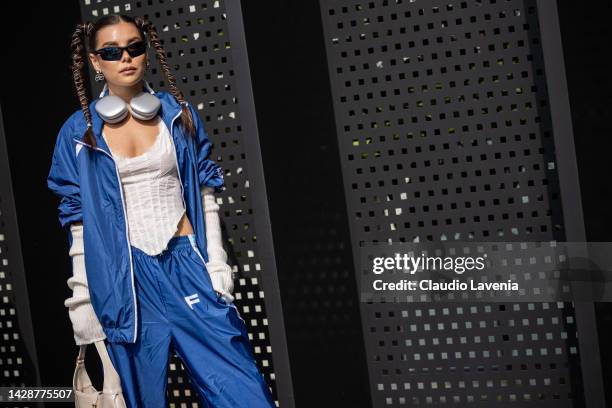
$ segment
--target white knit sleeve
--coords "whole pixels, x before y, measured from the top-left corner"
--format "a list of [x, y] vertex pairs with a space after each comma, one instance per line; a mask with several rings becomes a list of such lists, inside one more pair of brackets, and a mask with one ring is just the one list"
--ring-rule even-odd
[[83, 225], [72, 223], [70, 227], [73, 238], [69, 253], [72, 259], [73, 271], [73, 275], [67, 281], [68, 286], [72, 289], [72, 296], [65, 300], [64, 304], [68, 309], [69, 316], [72, 323], [75, 341], [77, 345], [89, 344], [106, 338], [105, 334], [91, 304], [88, 284], [85, 267], [83, 237]]
[[214, 289], [220, 292], [228, 303], [233, 302], [234, 298], [232, 294], [234, 288], [232, 272], [231, 266], [227, 264], [227, 254], [223, 248], [220, 221], [218, 212], [220, 207], [216, 202], [214, 194], [214, 188], [209, 186], [203, 186], [201, 189], [202, 200], [205, 217], [207, 248], [208, 256], [209, 260], [206, 264], [212, 283]]

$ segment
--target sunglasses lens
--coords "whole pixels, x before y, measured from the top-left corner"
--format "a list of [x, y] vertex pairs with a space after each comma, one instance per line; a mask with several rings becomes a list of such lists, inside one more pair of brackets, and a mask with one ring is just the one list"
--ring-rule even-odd
[[103, 60], [112, 61], [120, 60], [121, 58], [122, 52], [121, 48], [115, 47], [107, 47], [99, 50], [99, 54], [102, 58]]
[[127, 51], [131, 57], [135, 57], [144, 54], [146, 50], [146, 43], [143, 41], [138, 41], [138, 42], [131, 44], [127, 47]]

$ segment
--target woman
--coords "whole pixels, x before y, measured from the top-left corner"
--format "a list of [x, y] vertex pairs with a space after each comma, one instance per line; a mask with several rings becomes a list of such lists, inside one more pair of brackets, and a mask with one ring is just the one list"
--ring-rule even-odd
[[[218, 211], [214, 193], [225, 189], [222, 169], [209, 158], [211, 145], [197, 111], [184, 99], [168, 66], [165, 53], [154, 26], [146, 20], [122, 15], [106, 15], [95, 22], [78, 25], [72, 40], [72, 72], [81, 107], [66, 120], [58, 135], [48, 178], [48, 187], [60, 197], [59, 221], [67, 233], [74, 274], [67, 282], [74, 294], [66, 300], [77, 346], [103, 339], [113, 364], [120, 376], [127, 406], [141, 408], [167, 406], [167, 367], [171, 349], [179, 355], [205, 407], [274, 407], [272, 396], [256, 365], [245, 325], [234, 304], [232, 272], [222, 247]], [[154, 92], [143, 77], [149, 64], [146, 53], [148, 46], [153, 46], [170, 92]], [[106, 82], [99, 99], [88, 102], [84, 83], [84, 57], [89, 58], [98, 79]]]

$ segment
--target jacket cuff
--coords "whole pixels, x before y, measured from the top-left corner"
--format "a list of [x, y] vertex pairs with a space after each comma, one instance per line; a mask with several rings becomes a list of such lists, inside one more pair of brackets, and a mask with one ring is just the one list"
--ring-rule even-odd
[[229, 265], [223, 262], [211, 261], [206, 264], [206, 266], [209, 274], [214, 287], [221, 292], [233, 293], [233, 285], [232, 269]]

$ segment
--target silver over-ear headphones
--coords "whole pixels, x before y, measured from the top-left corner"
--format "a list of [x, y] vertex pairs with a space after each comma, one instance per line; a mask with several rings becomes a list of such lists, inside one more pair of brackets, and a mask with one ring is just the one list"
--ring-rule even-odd
[[[118, 96], [114, 95], [109, 95], [103, 96], [107, 89], [106, 83], [100, 95], [101, 99], [95, 104], [96, 111], [105, 122], [110, 123], [117, 123], [124, 119], [128, 113], [128, 107], [125, 101]], [[142, 120], [149, 120], [155, 117], [161, 105], [159, 98], [155, 94], [148, 84], [145, 80], [145, 86], [149, 92], [142, 92], [135, 96], [130, 101], [130, 105], [133, 117]]]

